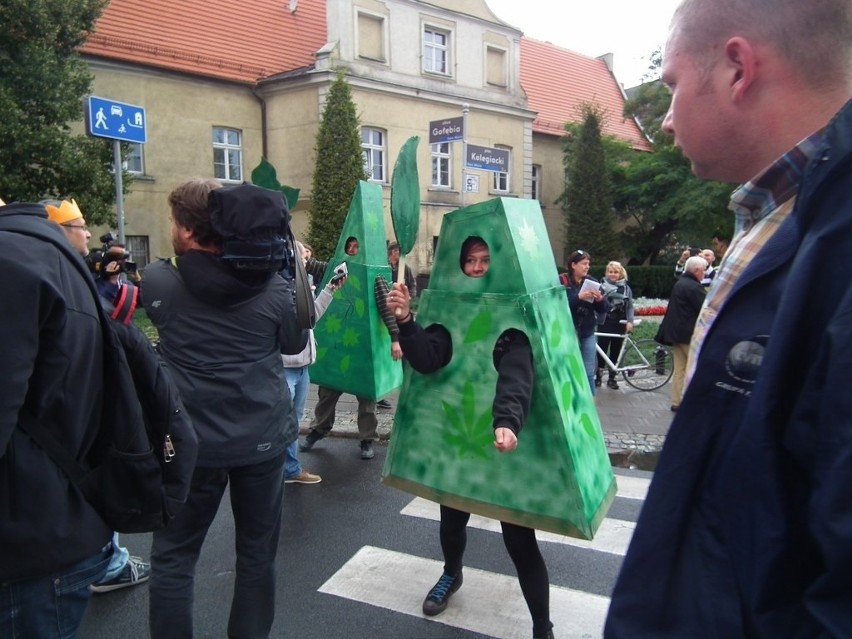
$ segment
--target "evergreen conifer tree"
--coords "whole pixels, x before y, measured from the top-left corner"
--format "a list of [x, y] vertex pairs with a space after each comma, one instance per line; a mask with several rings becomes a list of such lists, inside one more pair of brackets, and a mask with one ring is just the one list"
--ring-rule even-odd
[[316, 141], [316, 163], [313, 176], [312, 193], [308, 239], [318, 259], [327, 260], [334, 253], [352, 197], [359, 181], [367, 179], [362, 152], [359, 121], [352, 98], [350, 87], [343, 74], [339, 73], [329, 90]]
[[566, 250], [568, 254], [578, 249], [589, 251], [597, 263], [616, 258], [617, 244], [614, 228], [615, 215], [613, 210], [610, 178], [601, 131], [603, 112], [595, 105], [587, 104], [582, 107], [582, 124], [578, 126], [565, 126], [568, 133], [565, 146], [564, 161], [568, 182], [560, 202], [566, 217]]

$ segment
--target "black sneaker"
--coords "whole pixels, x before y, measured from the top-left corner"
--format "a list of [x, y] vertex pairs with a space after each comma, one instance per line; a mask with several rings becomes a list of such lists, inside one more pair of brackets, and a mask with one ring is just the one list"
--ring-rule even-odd
[[373, 443], [371, 440], [362, 440], [360, 443], [360, 455], [361, 459], [366, 460], [374, 459]]
[[432, 589], [431, 589], [423, 603], [422, 609], [424, 614], [428, 616], [434, 616], [439, 614], [445, 610], [448, 604], [449, 599], [461, 586], [463, 582], [463, 578], [462, 571], [460, 570], [453, 576], [444, 573]]
[[619, 387], [617, 380], [614, 378], [609, 378], [607, 382], [607, 387], [611, 389], [618, 389]]
[[376, 408], [386, 409], [390, 409], [392, 408], [392, 404], [387, 400], [383, 399], [378, 401], [376, 405], [378, 407]]
[[323, 435], [312, 429], [305, 438], [304, 441], [300, 442], [299, 447], [299, 451], [310, 451], [313, 447], [319, 440], [323, 438]]

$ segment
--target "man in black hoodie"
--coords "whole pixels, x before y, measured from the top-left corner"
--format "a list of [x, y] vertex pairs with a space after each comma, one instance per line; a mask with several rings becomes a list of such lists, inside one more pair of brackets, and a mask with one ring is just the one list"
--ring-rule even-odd
[[[0, 637], [46, 637], [73, 636], [81, 621], [90, 597], [89, 586], [101, 578], [110, 560], [112, 531], [54, 462], [18, 427], [21, 411], [29, 411], [75, 458], [84, 459], [93, 445], [98, 429], [104, 389], [102, 369], [103, 343], [93, 283], [85, 281], [82, 257], [79, 270], [57, 247], [69, 245], [61, 230], [47, 219], [45, 208], [41, 204], [13, 203], [0, 209], [0, 315], [3, 319], [0, 372], [4, 392], [0, 393]], [[81, 222], [67, 221], [82, 238], [87, 233]]]
[[150, 603], [150, 631], [157, 638], [192, 637], [194, 568], [206, 533], [229, 483], [235, 525], [237, 562], [233, 597], [227, 635], [237, 637], [268, 637], [274, 616], [275, 560], [280, 529], [283, 491], [282, 477], [285, 448], [297, 438], [297, 425], [282, 367], [281, 353], [296, 354], [304, 348], [308, 334], [297, 328], [293, 293], [287, 281], [275, 273], [281, 269], [282, 236], [290, 220], [282, 194], [250, 185], [223, 187], [213, 179], [193, 179], [175, 188], [169, 196], [173, 246], [178, 257], [148, 265], [141, 284], [146, 311], [159, 332], [161, 356], [169, 366], [199, 437], [198, 459], [186, 505], [167, 528], [154, 533], [151, 558]]

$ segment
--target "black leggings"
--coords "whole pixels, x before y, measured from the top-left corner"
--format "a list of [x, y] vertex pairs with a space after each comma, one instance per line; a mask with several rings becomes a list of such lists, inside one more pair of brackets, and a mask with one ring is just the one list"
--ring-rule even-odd
[[[543, 636], [552, 626], [549, 616], [549, 577], [544, 561], [537, 544], [534, 530], [505, 522], [501, 522], [504, 544], [515, 566], [521, 588], [533, 621], [533, 636]], [[467, 537], [466, 527], [471, 514], [441, 504], [440, 541], [445, 561], [444, 572], [453, 575], [462, 568]]]
[[[622, 338], [614, 337], [598, 337], [597, 342], [601, 349], [615, 365], [624, 341]], [[597, 327], [599, 332], [622, 334], [626, 333], [626, 328], [624, 324], [612, 323], [606, 323]], [[606, 365], [600, 355], [597, 355], [598, 373], [599, 378], [605, 368], [608, 372], [609, 378], [614, 378], [614, 373]]]

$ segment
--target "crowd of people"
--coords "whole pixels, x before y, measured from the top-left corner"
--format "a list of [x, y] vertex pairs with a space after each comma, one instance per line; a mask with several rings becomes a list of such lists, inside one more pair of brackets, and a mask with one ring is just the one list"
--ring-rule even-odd
[[[847, 0], [775, 0], [770, 9], [760, 0], [684, 0], [675, 12], [663, 58], [663, 80], [673, 95], [663, 126], [690, 161], [696, 176], [742, 184], [731, 197], [736, 223], [733, 238], [713, 237], [712, 249], [684, 252], [658, 340], [671, 345], [676, 366], [670, 406], [676, 413], [611, 599], [604, 637], [852, 637], [852, 552], [852, 405], [839, 382], [852, 363], [852, 294], [846, 281], [825, 277], [826, 268], [852, 249], [850, 174], [852, 115], [852, 4]], [[91, 235], [74, 200], [0, 204], [0, 311], [5, 321], [0, 414], [0, 636], [74, 637], [91, 595], [149, 581], [149, 629], [154, 638], [192, 637], [194, 568], [227, 486], [234, 518], [236, 567], [227, 635], [268, 637], [275, 612], [276, 561], [284, 483], [316, 484], [321, 479], [300, 466], [297, 449], [309, 450], [331, 431], [339, 391], [322, 388], [312, 428], [300, 446], [296, 443], [315, 346], [311, 332], [297, 323], [291, 282], [282, 273], [277, 234], [289, 219], [280, 195], [248, 184], [228, 188], [209, 178], [180, 183], [168, 196], [174, 258], [149, 264], [142, 277], [131, 271], [125, 246], [110, 247], [99, 263], [97, 283], [81, 269]], [[102, 308], [118, 323], [128, 324], [137, 304], [143, 304], [159, 334], [158, 355], [149, 363], [169, 370], [163, 391], [179, 394], [197, 437], [184, 502], [167, 525], [153, 532], [150, 564], [121, 548], [117, 534], [20, 425], [25, 418], [41, 422], [74, 457], [84, 460], [97, 439], [104, 394]], [[623, 265], [610, 261], [600, 283], [587, 276], [592, 256], [578, 249], [569, 257], [563, 282], [591, 394], [599, 384], [595, 331], [618, 335], [633, 329], [632, 294]], [[535, 382], [529, 338], [519, 331], [506, 331], [494, 347], [493, 447], [510, 455], [522, 436]], [[436, 375], [451, 358], [452, 342], [440, 327], [419, 325], [410, 306], [416, 283], [406, 266], [402, 283], [375, 282], [376, 301], [393, 343], [387, 357], [404, 358], [418, 374]], [[504, 521], [503, 537], [531, 615], [533, 637], [553, 639], [547, 571], [532, 530]], [[444, 571], [421, 605], [425, 615], [439, 615], [462, 584], [468, 513], [442, 505], [439, 531]], [[461, 247], [460, 268], [471, 279], [486, 276], [490, 262], [489, 245], [474, 236]], [[359, 397], [360, 455], [373, 458], [376, 400]], [[242, 253], [247, 238], [261, 239], [271, 252], [258, 262]], [[343, 280], [325, 285], [312, 303], [321, 316]], [[232, 211], [252, 207], [251, 229]], [[398, 269], [399, 247], [390, 244], [388, 265]], [[298, 259], [312, 265], [309, 247], [297, 244]], [[610, 355], [619, 347], [616, 336], [600, 345]], [[349, 238], [346, 251], [358, 252], [358, 238]]]

